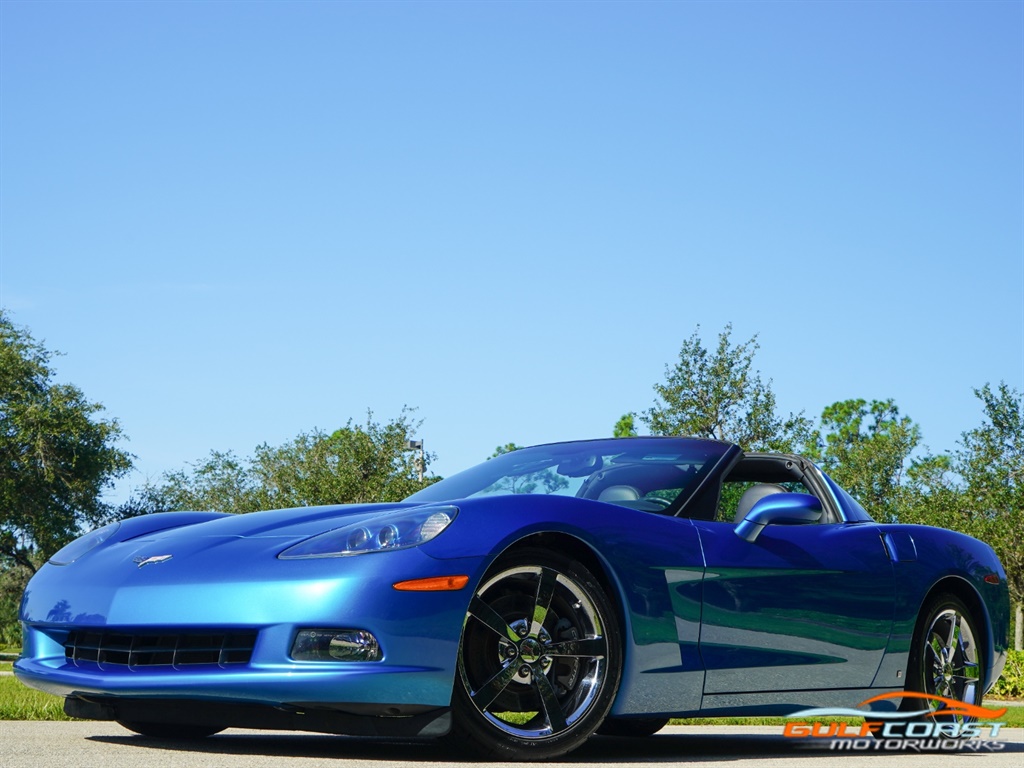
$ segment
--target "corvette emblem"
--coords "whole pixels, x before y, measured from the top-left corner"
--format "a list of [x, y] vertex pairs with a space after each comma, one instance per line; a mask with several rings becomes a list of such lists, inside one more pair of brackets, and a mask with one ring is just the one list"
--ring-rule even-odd
[[134, 558], [133, 560], [137, 565], [139, 569], [150, 564], [157, 564], [165, 562], [172, 559], [173, 555], [168, 554], [166, 555], [162, 555], [146, 557], [139, 556]]

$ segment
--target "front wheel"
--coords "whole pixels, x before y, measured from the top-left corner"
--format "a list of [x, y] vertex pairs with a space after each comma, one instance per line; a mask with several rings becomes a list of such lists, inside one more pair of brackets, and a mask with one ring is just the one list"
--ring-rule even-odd
[[524, 550], [503, 559], [482, 582], [471, 601], [464, 624], [458, 659], [458, 672], [453, 699], [454, 719], [451, 741], [477, 755], [512, 760], [539, 760], [560, 756], [578, 747], [598, 728], [612, 705], [621, 677], [622, 644], [614, 608], [593, 575], [579, 562], [544, 550]]
[[[964, 724], [975, 719], [969, 712], [956, 712], [956, 703], [981, 707], [983, 694], [981, 637], [970, 609], [955, 595], [942, 595], [928, 603], [914, 637], [909, 660], [907, 691], [922, 696], [908, 696], [902, 701], [901, 710], [908, 711], [951, 709], [948, 713], [934, 715], [937, 720]], [[945, 704], [932, 696], [942, 697], [955, 702], [952, 706]]]

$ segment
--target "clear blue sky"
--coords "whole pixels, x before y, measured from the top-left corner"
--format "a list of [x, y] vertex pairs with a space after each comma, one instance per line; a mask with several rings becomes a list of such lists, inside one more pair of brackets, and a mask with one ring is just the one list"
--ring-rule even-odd
[[919, 424], [932, 451], [949, 450], [982, 416], [971, 389], [989, 382], [1024, 388], [1024, 7], [1021, 2], [452, 3], [58, 2], [0, 3], [0, 304], [61, 356], [57, 371], [120, 420], [139, 469], [114, 495], [221, 448], [248, 455], [259, 442], [279, 444], [312, 427], [332, 430], [351, 418], [389, 420], [407, 403], [425, 420], [420, 434], [444, 475], [486, 458], [496, 445], [606, 436], [621, 413], [651, 406], [654, 385], [698, 324], [709, 345], [728, 321], [738, 342], [758, 333], [757, 368], [772, 381], [781, 409], [817, 417], [825, 405], [845, 398], [892, 399]]

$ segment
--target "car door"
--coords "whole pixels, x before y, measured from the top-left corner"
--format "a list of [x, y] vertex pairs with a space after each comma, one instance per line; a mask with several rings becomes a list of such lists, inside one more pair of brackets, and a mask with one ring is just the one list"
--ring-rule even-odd
[[694, 521], [700, 537], [706, 568], [703, 582], [699, 652], [706, 671], [704, 694], [870, 687], [881, 661], [890, 634], [894, 610], [894, 571], [874, 523], [844, 523], [796, 525], [769, 524], [752, 543], [737, 536], [733, 522]]

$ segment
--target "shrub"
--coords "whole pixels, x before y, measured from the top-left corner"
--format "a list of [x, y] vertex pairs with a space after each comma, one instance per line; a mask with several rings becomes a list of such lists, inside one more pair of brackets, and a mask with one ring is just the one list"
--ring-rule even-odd
[[1024, 651], [1009, 650], [1006, 665], [999, 680], [990, 694], [991, 698], [1008, 699], [1015, 699], [1024, 698]]

